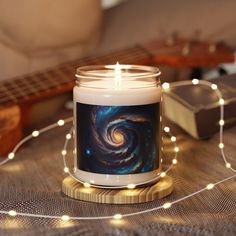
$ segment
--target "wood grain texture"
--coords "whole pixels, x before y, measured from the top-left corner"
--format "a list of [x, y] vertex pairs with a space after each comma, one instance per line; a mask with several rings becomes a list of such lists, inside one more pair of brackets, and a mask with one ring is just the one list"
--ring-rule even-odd
[[3, 109], [5, 110], [0, 109], [0, 145], [1, 155], [7, 155], [9, 151], [9, 150], [13, 150], [15, 143], [19, 142], [22, 136], [21, 127], [21, 113], [20, 109], [17, 105], [9, 107]]
[[63, 193], [72, 198], [84, 201], [113, 204], [131, 204], [148, 202], [168, 196], [173, 190], [173, 182], [171, 177], [167, 176], [160, 179], [160, 181], [150, 186], [142, 187], [143, 188], [113, 190], [109, 189], [101, 189], [90, 187], [85, 187], [80, 183], [74, 180], [71, 176], [64, 178], [62, 185], [62, 189]]

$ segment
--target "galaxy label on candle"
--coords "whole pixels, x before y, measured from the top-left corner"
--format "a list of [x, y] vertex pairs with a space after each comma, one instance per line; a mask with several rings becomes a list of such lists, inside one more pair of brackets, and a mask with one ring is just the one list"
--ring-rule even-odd
[[123, 106], [106, 106], [82, 104], [77, 102], [76, 104], [77, 158], [77, 168], [84, 171], [102, 174], [116, 174], [120, 175], [125, 174], [130, 174], [150, 172], [159, 168], [160, 118], [160, 104], [157, 103], [145, 105]]

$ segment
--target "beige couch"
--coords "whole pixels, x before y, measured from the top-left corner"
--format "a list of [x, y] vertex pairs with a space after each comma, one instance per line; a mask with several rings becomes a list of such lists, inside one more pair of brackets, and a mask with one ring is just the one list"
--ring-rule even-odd
[[[201, 38], [205, 40], [216, 41], [223, 40], [231, 46], [236, 48], [236, 27], [235, 29], [236, 17], [235, 13], [236, 3], [234, 0], [228, 0], [224, 1], [220, 0], [197, 1], [189, 0], [128, 0], [113, 8], [102, 12], [99, 0], [73, 0], [69, 1], [63, 0], [54, 1], [46, 0], [34, 1], [26, 0], [16, 1], [0, 0], [0, 75], [0, 80], [11, 78], [16, 75], [28, 73], [37, 70], [48, 67], [89, 54], [94, 54], [101, 53], [128, 46], [154, 38], [165, 38], [169, 36], [174, 32], [183, 37]], [[171, 80], [179, 78], [186, 77], [186, 70], [167, 70], [163, 68], [165, 80]], [[102, 20], [103, 13], [103, 25], [101, 29], [100, 27]], [[97, 41], [101, 32], [100, 42]]]

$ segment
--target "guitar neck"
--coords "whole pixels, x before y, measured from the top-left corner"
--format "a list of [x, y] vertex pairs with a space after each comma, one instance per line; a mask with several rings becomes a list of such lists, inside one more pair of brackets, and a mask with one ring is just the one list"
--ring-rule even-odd
[[124, 50], [113, 52], [106, 55], [89, 57], [62, 64], [56, 67], [40, 72], [33, 73], [29, 75], [17, 77], [17, 78], [7, 81], [0, 82], [0, 106], [8, 106], [14, 104], [22, 104], [30, 102], [34, 102], [44, 98], [56, 95], [71, 90], [74, 85], [76, 67], [87, 65], [106, 64], [114, 64], [118, 62], [122, 64], [156, 64], [161, 65], [193, 67], [206, 66], [213, 66], [222, 63], [234, 61], [234, 55], [231, 49], [222, 44], [212, 44], [204, 42], [192, 41], [182, 39], [173, 41], [157, 40], [144, 44], [135, 46]]
[[101, 56], [93, 57], [88, 57], [60, 65], [54, 68], [50, 69], [40, 72], [33, 73], [29, 75], [18, 77], [14, 79], [7, 81], [0, 82], [0, 106], [8, 106], [14, 104], [21, 104], [29, 102], [34, 102], [42, 99], [48, 97], [56, 95], [65, 92], [69, 91], [73, 88], [74, 84], [75, 76], [75, 72], [77, 67], [91, 64], [114, 64], [118, 61], [123, 64], [129, 64], [133, 63], [138, 64], [145, 64], [149, 63], [151, 55], [147, 52], [140, 46], [135, 46], [135, 47]]

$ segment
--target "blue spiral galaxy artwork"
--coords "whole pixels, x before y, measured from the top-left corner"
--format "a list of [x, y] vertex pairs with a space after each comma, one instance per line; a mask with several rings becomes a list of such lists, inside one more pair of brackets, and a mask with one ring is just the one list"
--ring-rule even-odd
[[145, 105], [125, 106], [108, 106], [90, 105], [78, 103], [76, 104], [77, 150], [77, 165], [78, 169], [90, 172], [104, 174], [116, 174], [120, 175], [124, 174], [145, 173], [159, 168], [159, 148], [160, 110], [159, 103]]

